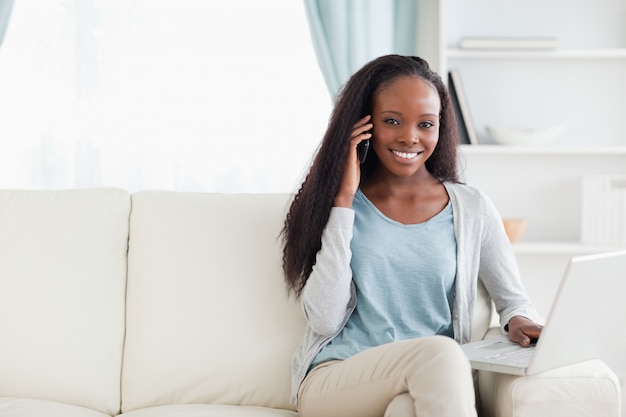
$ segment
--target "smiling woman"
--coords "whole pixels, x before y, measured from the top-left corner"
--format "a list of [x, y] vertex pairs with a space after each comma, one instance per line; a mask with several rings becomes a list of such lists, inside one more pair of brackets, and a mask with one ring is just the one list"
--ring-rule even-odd
[[16, 1], [0, 55], [0, 187], [48, 188], [117, 186], [132, 190], [151, 188], [196, 191], [243, 192], [292, 192], [326, 125], [332, 105], [312, 50], [303, 3], [290, 0], [208, 2], [204, 0], [163, 1], [74, 0], [24, 0]]

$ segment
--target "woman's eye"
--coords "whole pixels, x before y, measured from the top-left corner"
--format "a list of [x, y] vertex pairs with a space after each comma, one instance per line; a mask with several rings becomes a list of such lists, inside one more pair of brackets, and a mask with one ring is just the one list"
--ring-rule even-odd
[[389, 118], [384, 120], [384, 122], [387, 124], [394, 125], [398, 125], [399, 123], [400, 122], [395, 119], [391, 118]]
[[429, 128], [434, 127], [434, 123], [433, 123], [429, 121], [421, 122], [419, 126], [425, 128]]

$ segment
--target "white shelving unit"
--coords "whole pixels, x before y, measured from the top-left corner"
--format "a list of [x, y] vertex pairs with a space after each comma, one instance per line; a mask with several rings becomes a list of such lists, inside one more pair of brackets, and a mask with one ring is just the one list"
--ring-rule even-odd
[[[528, 230], [520, 242], [514, 245], [525, 286], [543, 316], [547, 314], [567, 262], [571, 256], [626, 248], [626, 244], [592, 245], [581, 243], [582, 179], [586, 174], [626, 175], [626, 20], [626, 2], [622, 0], [571, 1], [551, 0], [526, 0], [522, 2], [486, 0], [418, 0], [418, 52], [446, 79], [449, 68], [456, 68], [462, 79], [479, 145], [461, 145], [460, 150], [460, 166], [464, 181], [481, 189], [490, 196], [503, 217], [522, 217], [529, 220]], [[563, 134], [552, 143], [543, 147], [514, 147], [494, 144], [485, 127], [538, 128], [563, 124]], [[459, 42], [463, 37], [490, 37], [557, 37], [559, 46], [553, 50], [471, 50], [458, 48]], [[626, 351], [619, 359], [609, 361], [623, 381], [626, 374]]]
[[[445, 75], [451, 67], [459, 71], [469, 103], [480, 144], [494, 143], [486, 131], [486, 126], [517, 128], [538, 128], [559, 125], [565, 126], [564, 133], [550, 146], [626, 146], [626, 118], [624, 114], [626, 99], [626, 28], [623, 18], [626, 14], [626, 3], [622, 0], [572, 1], [565, 4], [560, 0], [527, 0], [523, 2], [484, 0], [416, 0], [418, 4], [418, 54], [426, 58], [440, 74]], [[550, 37], [558, 39], [558, 48], [551, 50], [491, 50], [459, 49], [459, 42], [464, 37]]]
[[[499, 2], [491, 0], [419, 0], [420, 28], [418, 54], [422, 55], [444, 76], [452, 66], [460, 72], [480, 145], [461, 145], [461, 170], [464, 181], [480, 188], [490, 196], [504, 217], [524, 217], [530, 221], [529, 230], [516, 248], [522, 262], [533, 262], [537, 258], [570, 256], [609, 249], [620, 249], [620, 245], [581, 245], [582, 177], [591, 174], [626, 175], [626, 27], [622, 19], [626, 14], [626, 3], [622, 0], [574, 1], [564, 5], [560, 0], [528, 0], [524, 2]], [[486, 126], [529, 128], [546, 127], [557, 124], [566, 126], [564, 132], [554, 143], [541, 147], [517, 147], [496, 145], [487, 133]], [[558, 48], [551, 50], [489, 50], [461, 49], [457, 46], [463, 37], [550, 37], [558, 39]], [[543, 279], [529, 275], [528, 280]]]

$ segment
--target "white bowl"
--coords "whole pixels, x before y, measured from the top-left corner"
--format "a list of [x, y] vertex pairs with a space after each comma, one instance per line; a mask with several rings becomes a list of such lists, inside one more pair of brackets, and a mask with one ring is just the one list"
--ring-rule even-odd
[[507, 129], [489, 126], [487, 126], [487, 130], [494, 141], [500, 144], [509, 145], [522, 145], [531, 146], [544, 145], [552, 141], [561, 134], [563, 130], [563, 126], [555, 126], [547, 128], [537, 129]]

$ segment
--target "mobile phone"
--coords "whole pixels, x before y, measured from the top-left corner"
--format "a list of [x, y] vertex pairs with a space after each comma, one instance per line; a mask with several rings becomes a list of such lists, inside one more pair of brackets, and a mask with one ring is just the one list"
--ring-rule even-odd
[[360, 142], [357, 146], [357, 151], [359, 160], [362, 165], [365, 162], [369, 148], [370, 144], [370, 140], [368, 139]]

